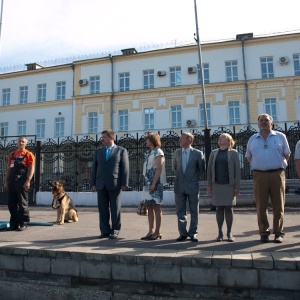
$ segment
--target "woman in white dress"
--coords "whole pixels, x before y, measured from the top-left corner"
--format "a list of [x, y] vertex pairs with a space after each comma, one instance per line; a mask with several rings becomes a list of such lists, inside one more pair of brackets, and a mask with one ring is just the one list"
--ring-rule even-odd
[[145, 240], [154, 240], [162, 238], [161, 230], [162, 212], [161, 208], [161, 204], [163, 200], [163, 186], [166, 181], [165, 169], [165, 165], [164, 152], [160, 149], [161, 145], [160, 136], [156, 133], [148, 133], [146, 141], [146, 146], [149, 147], [149, 151], [146, 152], [145, 161], [143, 167], [143, 200], [146, 205], [148, 209], [148, 214], [149, 230], [146, 236], [145, 236], [140, 239]]

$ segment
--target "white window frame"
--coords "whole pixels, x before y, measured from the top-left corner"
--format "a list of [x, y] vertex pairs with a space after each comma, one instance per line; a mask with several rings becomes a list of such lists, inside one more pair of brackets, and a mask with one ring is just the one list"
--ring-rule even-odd
[[96, 112], [89, 112], [88, 115], [88, 133], [90, 133], [94, 134], [98, 132], [98, 113]]
[[236, 60], [233, 60], [229, 61], [225, 61], [226, 79], [227, 83], [228, 82], [238, 81], [238, 61]]
[[274, 70], [273, 61], [273, 57], [261, 57], [260, 59], [261, 69], [262, 79], [270, 78], [274, 78]]
[[3, 137], [8, 136], [8, 122], [4, 122], [0, 123], [0, 136]]
[[177, 66], [178, 67], [170, 67], [170, 86], [181, 86], [181, 67]]
[[293, 54], [294, 69], [295, 75], [296, 76], [300, 76], [300, 54]]
[[45, 119], [37, 119], [36, 122], [36, 137], [39, 138], [45, 138]]
[[130, 89], [130, 74], [129, 72], [125, 72], [123, 73], [119, 73], [119, 91], [121, 92], [125, 91], [129, 91]]
[[19, 103], [22, 104], [27, 104], [28, 100], [28, 86], [21, 86], [19, 89]]
[[11, 94], [10, 88], [6, 88], [2, 89], [2, 106], [9, 106], [10, 104], [10, 92]]
[[46, 98], [47, 84], [45, 83], [41, 84], [38, 84], [37, 87], [37, 102], [45, 102], [46, 100]]
[[64, 81], [60, 81], [56, 83], [56, 99], [59, 100], [64, 100], [66, 97], [66, 82]]
[[173, 105], [170, 107], [171, 117], [171, 127], [174, 128], [178, 128], [182, 127], [182, 109], [181, 105]]
[[63, 117], [59, 117], [55, 118], [55, 123], [54, 136], [57, 137], [62, 137], [64, 136], [65, 124], [65, 118]]
[[150, 70], [144, 70], [143, 73], [143, 81], [144, 89], [150, 89], [154, 88], [154, 70], [152, 69], [148, 69]]
[[[205, 122], [204, 109], [204, 104], [200, 104], [199, 106], [200, 112], [200, 126], [205, 126]], [[211, 103], [206, 103], [207, 120], [208, 126], [211, 126]]]
[[98, 75], [94, 76], [90, 76], [90, 94], [99, 94], [100, 92], [100, 76]]
[[18, 121], [17, 124], [17, 135], [20, 136], [26, 135], [26, 121], [24, 120], [22, 121]]
[[144, 128], [145, 130], [154, 129], [154, 109], [153, 107], [151, 108], [144, 108]]
[[120, 110], [118, 111], [119, 127], [119, 131], [126, 131], [126, 132], [128, 131], [129, 117], [128, 109], [123, 109], [125, 110]]
[[228, 108], [229, 124], [241, 124], [241, 112], [240, 101], [228, 101]]
[[278, 112], [277, 103], [277, 99], [272, 97], [273, 98], [265, 98], [264, 101], [265, 112], [270, 115], [272, 116], [274, 122], [278, 121]]
[[[204, 83], [207, 84], [210, 82], [209, 79], [209, 63], [203, 63], [202, 65], [203, 69], [204, 79]], [[198, 83], [199, 84], [203, 83], [201, 81], [201, 77], [202, 73], [201, 75], [200, 65], [198, 63], [197, 67]]]

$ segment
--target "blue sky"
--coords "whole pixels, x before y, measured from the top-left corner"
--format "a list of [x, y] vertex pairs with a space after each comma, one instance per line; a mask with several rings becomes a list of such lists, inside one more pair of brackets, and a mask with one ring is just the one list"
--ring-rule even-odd
[[[121, 49], [133, 47], [140, 49], [157, 45], [174, 45], [194, 43], [193, 35], [196, 31], [194, 4], [194, 0], [3, 0], [3, 8], [1, 38], [0, 67], [16, 65], [98, 53], [112, 53]], [[300, 31], [299, 16], [300, 1], [290, 0], [254, 0], [250, 1], [236, 0], [197, 0], [198, 21], [200, 38], [202, 42], [231, 39], [235, 38], [236, 34], [252, 32], [257, 36], [288, 32]]]

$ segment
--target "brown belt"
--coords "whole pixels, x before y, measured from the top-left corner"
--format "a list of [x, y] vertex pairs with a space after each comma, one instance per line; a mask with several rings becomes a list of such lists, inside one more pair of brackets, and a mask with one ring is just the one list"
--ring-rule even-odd
[[252, 171], [259, 172], [266, 172], [270, 173], [285, 170], [283, 168], [279, 168], [277, 169], [263, 170], [252, 169], [254, 170]]

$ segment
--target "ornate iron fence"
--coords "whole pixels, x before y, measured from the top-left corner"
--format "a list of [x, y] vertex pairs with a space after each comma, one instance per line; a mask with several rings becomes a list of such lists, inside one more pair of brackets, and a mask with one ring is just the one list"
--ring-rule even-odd
[[[65, 187], [67, 191], [91, 191], [90, 180], [91, 170], [94, 153], [96, 149], [102, 146], [101, 138], [97, 136], [93, 138], [89, 136], [74, 139], [69, 137], [61, 139], [48, 139], [41, 145], [40, 149], [36, 145], [35, 139], [29, 141], [27, 148], [34, 153], [40, 158], [40, 165], [35, 176], [38, 176], [38, 180], [35, 180], [35, 190], [46, 191], [50, 189], [48, 181], [61, 179], [65, 180]], [[141, 136], [128, 134], [120, 138], [116, 137], [116, 144], [122, 146], [128, 150], [130, 165], [130, 175], [129, 190], [133, 190], [138, 191], [142, 189], [142, 171], [144, 159], [144, 155], [147, 149], [145, 144], [146, 134]], [[211, 134], [211, 149], [217, 148], [218, 137], [225, 132], [231, 134], [236, 142], [235, 148], [238, 150], [241, 166], [241, 176], [243, 180], [253, 179], [250, 167], [245, 158], [246, 147], [249, 139], [257, 130], [251, 127], [246, 127], [238, 132], [232, 126], [232, 130], [227, 127], [220, 127]], [[174, 180], [172, 168], [172, 160], [174, 151], [179, 148], [179, 135], [172, 130], [161, 136], [162, 148], [165, 154], [165, 160], [167, 179], [166, 189], [172, 189]], [[297, 178], [294, 162], [294, 153], [296, 144], [300, 137], [300, 124], [298, 122], [288, 128], [284, 129], [274, 126], [274, 130], [280, 131], [286, 134], [290, 147], [292, 153], [289, 165], [286, 171], [287, 178]], [[3, 192], [3, 184], [6, 171], [7, 159], [9, 153], [17, 148], [16, 140], [3, 144], [0, 140], [0, 192]], [[199, 149], [205, 153], [205, 141], [204, 136], [201, 131], [192, 128], [191, 132], [195, 138], [193, 147]]]

